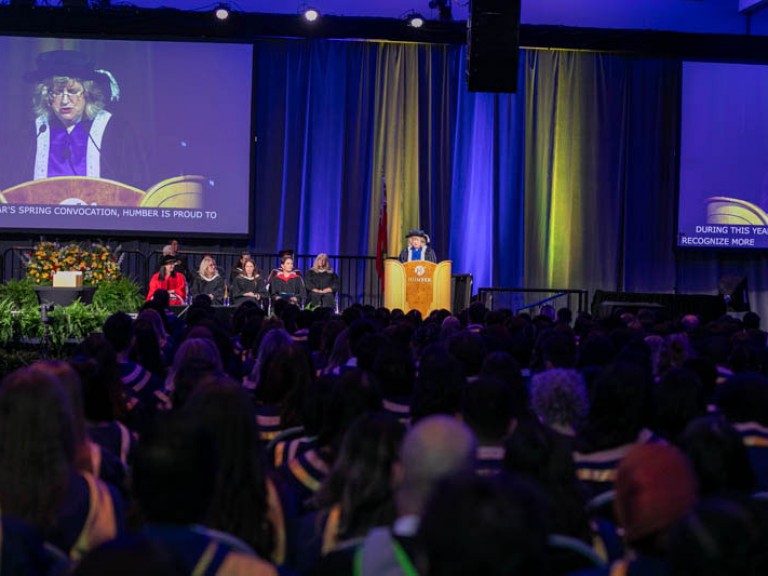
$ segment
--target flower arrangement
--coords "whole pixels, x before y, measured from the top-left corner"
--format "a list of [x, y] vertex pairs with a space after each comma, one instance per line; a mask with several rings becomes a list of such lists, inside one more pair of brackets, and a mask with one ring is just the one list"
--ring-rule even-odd
[[82, 244], [72, 243], [62, 246], [57, 243], [49, 242], [39, 242], [31, 252], [22, 256], [27, 272], [28, 277], [35, 285], [51, 285], [53, 280], [53, 274], [58, 271], [82, 271], [84, 285], [97, 285], [102, 282], [109, 282], [119, 279], [121, 275], [120, 267], [123, 257], [120, 253], [122, 247], [117, 247], [114, 251], [104, 244], [96, 243]]

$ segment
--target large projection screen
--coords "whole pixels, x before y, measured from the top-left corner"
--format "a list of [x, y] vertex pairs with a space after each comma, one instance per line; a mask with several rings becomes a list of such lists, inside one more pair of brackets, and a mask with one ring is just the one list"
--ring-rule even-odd
[[[245, 236], [249, 234], [253, 132], [252, 125], [252, 92], [253, 49], [251, 44], [175, 41], [67, 39], [0, 36], [0, 78], [4, 78], [3, 120], [0, 124], [0, 229], [34, 231], [110, 232], [119, 235], [186, 235]], [[85, 76], [85, 82], [63, 85], [60, 77]]]
[[685, 62], [683, 68], [679, 203], [677, 246], [721, 249], [736, 248], [763, 248], [768, 246], [768, 118], [768, 66], [727, 63]]

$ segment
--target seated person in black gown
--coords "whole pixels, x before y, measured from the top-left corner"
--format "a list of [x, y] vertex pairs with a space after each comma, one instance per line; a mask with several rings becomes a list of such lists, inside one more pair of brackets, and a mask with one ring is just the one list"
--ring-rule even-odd
[[437, 258], [434, 249], [429, 246], [430, 238], [423, 230], [410, 230], [406, 236], [407, 242], [407, 246], [400, 252], [399, 260], [404, 263], [409, 261], [424, 260], [432, 262], [437, 262]]
[[198, 273], [192, 281], [191, 285], [190, 294], [192, 298], [199, 295], [204, 294], [210, 298], [213, 305], [223, 305], [226, 291], [225, 279], [218, 274], [216, 262], [211, 256], [205, 256], [201, 262]]
[[241, 272], [235, 276], [231, 284], [231, 290], [232, 302], [236, 307], [246, 301], [259, 302], [266, 299], [268, 296], [264, 280], [260, 275], [253, 260], [247, 258], [243, 261]]
[[312, 267], [306, 271], [305, 280], [305, 285], [308, 297], [308, 305], [313, 308], [320, 307], [335, 308], [336, 304], [335, 297], [339, 289], [339, 276], [330, 268], [328, 255], [324, 253], [320, 253], [316, 258]]
[[243, 269], [245, 262], [249, 260], [253, 260], [251, 256], [249, 251], [245, 250], [241, 254], [237, 262], [230, 272], [229, 279], [229, 285], [233, 286], [236, 278], [243, 273]]
[[282, 258], [282, 264], [281, 268], [275, 271], [270, 275], [269, 288], [269, 295], [273, 300], [286, 299], [294, 304], [301, 305], [306, 296], [305, 286], [302, 277], [298, 272], [294, 270], [294, 259], [290, 256], [286, 256]]

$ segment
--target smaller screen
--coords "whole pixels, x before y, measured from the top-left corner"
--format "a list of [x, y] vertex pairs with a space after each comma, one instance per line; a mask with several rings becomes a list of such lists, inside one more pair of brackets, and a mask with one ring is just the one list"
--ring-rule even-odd
[[768, 248], [768, 66], [754, 65], [688, 62], [684, 64], [683, 75], [679, 203], [678, 208], [678, 246], [721, 249], [726, 248]]

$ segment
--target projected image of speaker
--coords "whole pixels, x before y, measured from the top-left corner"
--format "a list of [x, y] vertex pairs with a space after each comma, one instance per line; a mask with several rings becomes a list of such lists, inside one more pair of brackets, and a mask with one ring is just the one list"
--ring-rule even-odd
[[468, 89], [473, 92], [515, 92], [517, 87], [517, 76], [519, 49], [520, 0], [471, 0], [468, 28], [467, 55], [467, 75]]
[[747, 280], [747, 276], [731, 275], [725, 275], [720, 278], [718, 285], [718, 293], [723, 296], [728, 310], [736, 312], [748, 312], [750, 309]]

